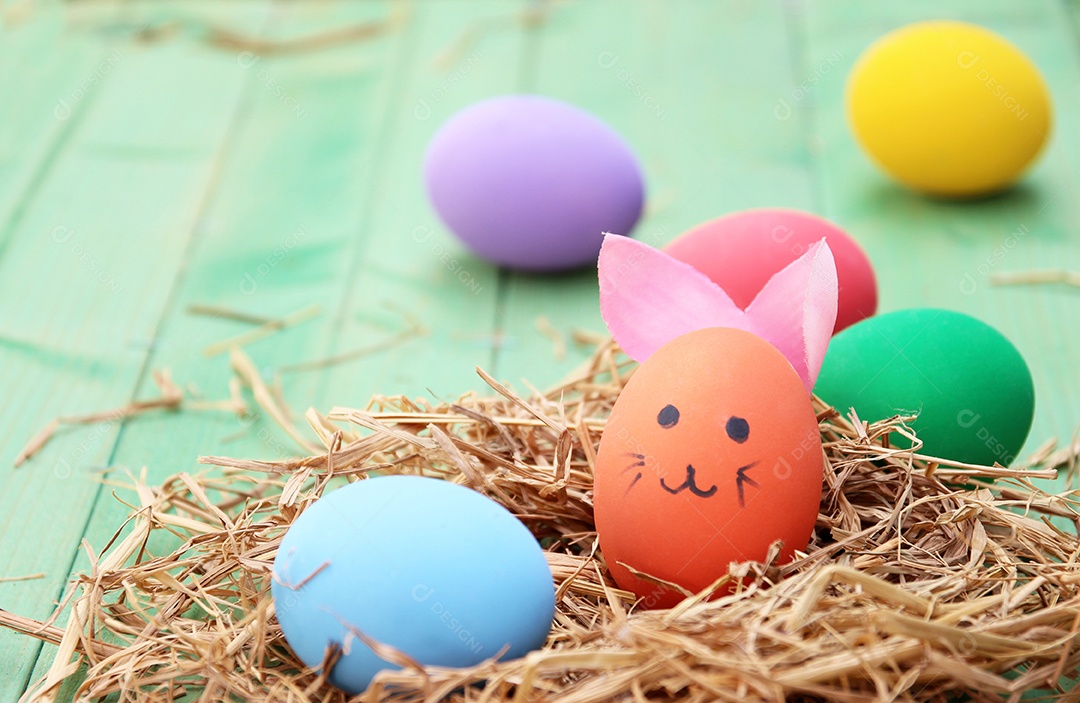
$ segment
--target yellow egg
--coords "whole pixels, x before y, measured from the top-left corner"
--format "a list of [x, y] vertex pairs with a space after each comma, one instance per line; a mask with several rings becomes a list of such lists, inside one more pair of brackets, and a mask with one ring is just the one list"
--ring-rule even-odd
[[1009, 186], [1034, 159], [1046, 141], [1050, 128], [1050, 97], [1038, 69], [1021, 51], [1000, 36], [984, 28], [956, 21], [929, 21], [906, 26], [882, 37], [864, 52], [850, 74], [847, 87], [847, 113], [857, 139], [876, 163], [899, 181], [916, 190], [935, 195], [951, 197], [971, 197], [989, 194]]

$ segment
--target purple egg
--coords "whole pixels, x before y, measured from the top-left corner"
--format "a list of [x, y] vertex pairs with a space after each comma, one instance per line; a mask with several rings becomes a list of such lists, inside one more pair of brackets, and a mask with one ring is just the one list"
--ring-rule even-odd
[[429, 197], [442, 220], [477, 256], [510, 268], [533, 271], [558, 271], [596, 264], [604, 231], [628, 235], [641, 215], [644, 193], [642, 169], [627, 143], [599, 119], [567, 103], [533, 95], [495, 97], [475, 104], [454, 115], [432, 138], [425, 157], [425, 178]]

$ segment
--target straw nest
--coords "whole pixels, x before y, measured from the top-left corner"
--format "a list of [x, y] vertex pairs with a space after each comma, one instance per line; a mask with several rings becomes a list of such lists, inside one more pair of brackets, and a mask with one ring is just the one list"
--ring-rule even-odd
[[466, 396], [454, 404], [430, 405], [398, 397], [376, 397], [365, 410], [336, 408], [325, 417], [309, 411], [308, 419], [326, 450], [313, 456], [275, 463], [205, 456], [201, 462], [219, 467], [201, 475], [179, 474], [154, 487], [136, 482], [137, 510], [81, 580], [66, 630], [27, 621], [6, 624], [62, 645], [55, 666], [36, 690], [49, 696], [73, 674], [82, 700], [98, 700], [117, 693], [122, 701], [218, 700], [339, 702], [348, 698], [292, 656], [277, 625], [269, 589], [274, 552], [288, 525], [327, 489], [373, 472], [434, 475], [469, 486], [504, 505], [528, 525], [545, 546], [557, 589], [557, 617], [545, 648], [515, 662], [488, 661], [470, 670], [420, 668], [398, 652], [384, 651], [405, 668], [382, 674], [359, 700], [608, 701], [817, 700], [840, 701], [1017, 701], [1024, 692], [1040, 690], [1042, 700], [1080, 700], [1067, 683], [1079, 667], [1080, 575], [1076, 496], [1046, 493], [1031, 483], [1075, 462], [1075, 453], [1044, 451], [1031, 470], [984, 468], [938, 462], [888, 445], [889, 432], [910, 433], [903, 417], [867, 424], [817, 404], [826, 457], [820, 513], [813, 541], [794, 563], [733, 564], [730, 577], [745, 579], [738, 591], [714, 601], [699, 593], [670, 610], [642, 611], [610, 580], [592, 528], [591, 488], [596, 447], [611, 407], [632, 368], [609, 343], [599, 348], [581, 377], [548, 393], [522, 398], [488, 378], [492, 397]]

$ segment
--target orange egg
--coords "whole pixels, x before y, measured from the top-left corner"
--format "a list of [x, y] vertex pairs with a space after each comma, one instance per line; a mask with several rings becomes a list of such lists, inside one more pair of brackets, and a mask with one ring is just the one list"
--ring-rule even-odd
[[678, 592], [634, 575], [632, 569], [697, 592], [726, 573], [731, 562], [764, 559], [773, 540], [783, 540], [781, 562], [790, 560], [793, 550], [806, 548], [815, 523], [822, 489], [823, 457], [817, 422], [807, 390], [786, 358], [771, 344], [751, 333], [731, 328], [708, 328], [686, 334], [661, 347], [636, 370], [617, 400], [599, 446], [595, 474], [594, 510], [601, 551], [618, 585], [639, 595], [643, 607], [670, 607], [683, 598]]

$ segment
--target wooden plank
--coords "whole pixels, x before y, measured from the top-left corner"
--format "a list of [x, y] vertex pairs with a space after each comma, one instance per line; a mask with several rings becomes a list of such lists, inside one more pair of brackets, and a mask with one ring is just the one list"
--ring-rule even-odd
[[[124, 50], [109, 46], [96, 34], [67, 32], [71, 17], [57, 6], [44, 4], [11, 9], [0, 23], [0, 95], [4, 96], [3, 118], [0, 122], [0, 255], [34, 197], [49, 167], [97, 94], [96, 88], [126, 55]], [[95, 8], [91, 13], [77, 12], [69, 14], [91, 17], [98, 22], [117, 14], [116, 8]]]
[[[0, 383], [10, 401], [0, 408], [0, 484], [0, 575], [46, 574], [43, 580], [0, 584], [0, 600], [5, 608], [33, 617], [47, 616], [65, 583], [99, 485], [93, 470], [108, 463], [120, 423], [113, 421], [67, 430], [29, 465], [13, 471], [11, 464], [21, 445], [53, 416], [85, 413], [125, 404], [130, 399], [148, 354], [145, 340], [152, 339], [183, 261], [207, 187], [213, 176], [246, 77], [242, 72], [217, 70], [234, 62], [179, 41], [149, 52], [133, 51], [103, 76], [65, 148], [55, 159], [12, 235], [0, 265], [0, 344], [4, 351]], [[13, 700], [23, 689], [39, 646], [34, 640], [0, 631], [0, 660], [6, 664], [0, 682], [0, 699]], [[256, 20], [261, 4], [231, 8], [233, 17]], [[113, 17], [112, 7], [102, 6], [101, 22]]]
[[[536, 90], [575, 104], [599, 116], [632, 143], [645, 167], [650, 208], [633, 235], [655, 246], [663, 245], [689, 227], [731, 211], [770, 206], [814, 209], [814, 192], [799, 114], [784, 112], [781, 101], [794, 89], [784, 19], [779, 5], [738, 2], [659, 4], [644, 0], [629, 8], [618, 1], [579, 3], [559, 8], [537, 32]], [[565, 336], [577, 328], [606, 332], [599, 314], [595, 269], [559, 276], [511, 275], [500, 322], [509, 342], [497, 365], [498, 376], [518, 385], [522, 377], [543, 388], [578, 366], [589, 350], [570, 345], [564, 360], [554, 359], [552, 342], [536, 328], [540, 317]]]
[[372, 196], [374, 207], [350, 262], [354, 281], [346, 288], [327, 347], [329, 354], [340, 354], [370, 344], [372, 333], [356, 322], [380, 314], [379, 307], [387, 302], [417, 319], [430, 333], [390, 354], [376, 355], [356, 364], [334, 367], [321, 376], [314, 396], [320, 405], [349, 403], [363, 404], [372, 392], [451, 400], [467, 391], [484, 387], [474, 372], [475, 365], [488, 365], [496, 341], [493, 336], [499, 274], [495, 268], [472, 257], [442, 226], [427, 203], [422, 180], [422, 160], [427, 143], [435, 131], [453, 113], [479, 99], [515, 90], [524, 45], [522, 24], [517, 5], [487, 1], [419, 4], [415, 20], [417, 27], [408, 69], [392, 114], [393, 128], [386, 132], [387, 154]]
[[[276, 368], [365, 346], [393, 336], [404, 325], [397, 312], [379, 306], [386, 301], [438, 330], [431, 335], [349, 364], [283, 375], [284, 394], [299, 412], [310, 405], [363, 404], [372, 393], [424, 392], [426, 385], [456, 393], [477, 385], [472, 369], [491, 334], [496, 289], [494, 271], [476, 273], [479, 289], [474, 294], [444, 265], [434, 248], [454, 246], [429, 217], [420, 218], [425, 206], [419, 177], [420, 157], [428, 136], [452, 110], [500, 84], [511, 85], [519, 52], [520, 28], [495, 26], [450, 60], [436, 65], [431, 60], [489, 19], [507, 14], [500, 1], [417, 5], [407, 25], [380, 39], [318, 52], [259, 58], [248, 70], [261, 72], [212, 205], [202, 219], [202, 235], [155, 344], [148, 367], [171, 366], [177, 379], [194, 383], [209, 399], [225, 396], [230, 373], [226, 357], [204, 358], [203, 347], [249, 328], [239, 322], [187, 315], [189, 304], [208, 303], [274, 317], [317, 303], [322, 316], [246, 349], [269, 379]], [[151, 482], [182, 469], [199, 471], [193, 460], [202, 453], [279, 459], [299, 450], [264, 418], [248, 427], [229, 413], [183, 412], [177, 415], [147, 416], [126, 424], [111, 463], [135, 469], [146, 465]], [[278, 21], [277, 37], [298, 36], [347, 23], [370, 21], [390, 15], [396, 3], [351, 3], [321, 6], [292, 5]], [[129, 510], [104, 491], [84, 533], [90, 544], [103, 546]], [[42, 676], [55, 649], [45, 647], [34, 677]], [[152, 394], [151, 384], [144, 377], [140, 393]], [[88, 567], [80, 554], [73, 572]], [[296, 101], [285, 105], [278, 87]], [[442, 87], [453, 78], [453, 91]]]
[[[1036, 269], [1077, 269], [1080, 263], [1077, 178], [1080, 156], [1074, 124], [1080, 115], [1080, 103], [1074, 91], [1080, 77], [1074, 52], [1065, 49], [1075, 42], [1072, 25], [1059, 3], [1043, 0], [1028, 3], [988, 4], [975, 0], [946, 4], [923, 1], [870, 6], [858, 3], [810, 2], [800, 14], [797, 5], [793, 21], [805, 40], [801, 71], [809, 75], [825, 62], [839, 58], [830, 72], [821, 76], [812, 97], [799, 107], [812, 115], [812, 143], [820, 155], [824, 213], [859, 235], [876, 266], [880, 282], [882, 311], [918, 306], [946, 307], [971, 314], [997, 327], [1016, 344], [1026, 358], [1034, 376], [1037, 402], [1035, 421], [1025, 450], [1029, 451], [1053, 435], [1065, 440], [1075, 432], [1080, 418], [1080, 400], [1075, 393], [1076, 366], [1080, 363], [1080, 337], [1069, 321], [1080, 317], [1080, 299], [1063, 287], [995, 287], [989, 282], [992, 273]], [[1049, 85], [1055, 104], [1055, 132], [1045, 153], [1018, 187], [999, 197], [984, 201], [955, 203], [923, 198], [887, 181], [859, 151], [845, 122], [842, 97], [845, 77], [863, 49], [883, 33], [910, 22], [934, 18], [953, 18], [981, 24], [1003, 35], [1027, 53], [1040, 68]]]

